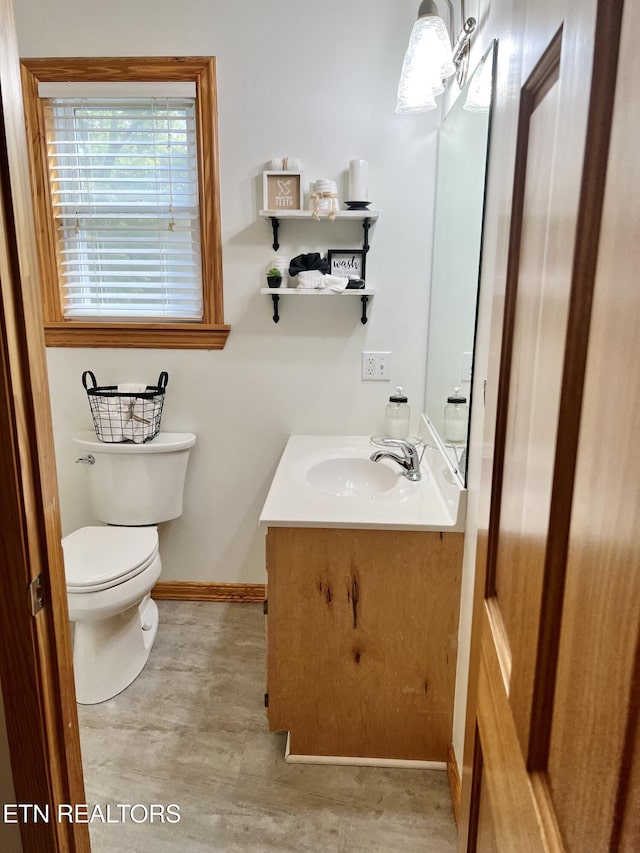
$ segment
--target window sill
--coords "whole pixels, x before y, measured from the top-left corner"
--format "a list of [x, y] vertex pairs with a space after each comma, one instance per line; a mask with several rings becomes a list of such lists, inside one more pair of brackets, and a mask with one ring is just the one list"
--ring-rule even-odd
[[105, 323], [68, 321], [57, 323], [45, 323], [45, 344], [49, 347], [128, 348], [176, 349], [196, 349], [219, 350], [223, 349], [230, 331], [230, 325], [174, 323]]

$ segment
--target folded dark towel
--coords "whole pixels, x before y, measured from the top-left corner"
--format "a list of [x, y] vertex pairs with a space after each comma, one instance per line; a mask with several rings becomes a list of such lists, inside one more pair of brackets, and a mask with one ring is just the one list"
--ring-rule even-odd
[[328, 273], [329, 269], [328, 261], [317, 252], [315, 253], [301, 254], [291, 259], [290, 263], [289, 272], [289, 276], [296, 276], [300, 271], [317, 270], [324, 274]]

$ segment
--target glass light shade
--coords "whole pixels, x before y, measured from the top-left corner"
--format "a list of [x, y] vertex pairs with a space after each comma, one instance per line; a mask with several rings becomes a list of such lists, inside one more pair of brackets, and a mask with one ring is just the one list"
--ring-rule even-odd
[[408, 113], [425, 111], [436, 108], [435, 96], [444, 92], [442, 80], [455, 73], [455, 67], [451, 59], [451, 46], [445, 25], [440, 17], [432, 15], [423, 15], [414, 24], [405, 56], [398, 91], [396, 113]]
[[492, 63], [486, 58], [478, 69], [477, 67], [470, 83], [463, 109], [472, 112], [488, 112], [491, 103], [492, 89]]

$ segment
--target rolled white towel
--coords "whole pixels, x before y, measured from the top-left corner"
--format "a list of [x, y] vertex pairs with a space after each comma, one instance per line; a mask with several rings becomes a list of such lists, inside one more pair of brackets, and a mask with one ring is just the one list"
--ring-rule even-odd
[[119, 414], [120, 410], [119, 400], [116, 398], [101, 398], [97, 404], [97, 409], [100, 414], [106, 416]]
[[133, 394], [145, 391], [147, 386], [145, 383], [120, 383], [117, 387], [118, 393], [129, 393]]
[[349, 281], [348, 277], [327, 274], [324, 277], [324, 282], [326, 287], [336, 292], [341, 292], [345, 290]]
[[324, 282], [325, 276], [318, 270], [300, 271], [296, 277], [296, 289], [322, 289], [324, 286]]
[[108, 421], [100, 423], [100, 431], [102, 440], [112, 443], [118, 443], [125, 440], [123, 429], [120, 425], [113, 421]]
[[136, 443], [143, 443], [149, 434], [149, 427], [147, 424], [131, 419], [126, 422], [123, 428], [123, 438]]
[[269, 161], [268, 168], [272, 171], [299, 171], [301, 167], [301, 161], [297, 158], [284, 157], [282, 158], [273, 158]]
[[121, 402], [122, 398], [114, 397], [104, 397], [99, 400], [97, 407], [97, 417], [99, 430], [104, 440], [111, 442], [119, 442], [123, 441], [122, 427], [128, 418], [128, 405], [123, 409]]

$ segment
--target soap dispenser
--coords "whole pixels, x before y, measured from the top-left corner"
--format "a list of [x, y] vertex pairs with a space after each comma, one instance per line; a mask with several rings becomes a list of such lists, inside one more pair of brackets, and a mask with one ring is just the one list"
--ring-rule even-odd
[[467, 400], [465, 396], [461, 394], [461, 389], [456, 386], [452, 395], [447, 398], [447, 403], [444, 409], [444, 433], [445, 441], [455, 443], [460, 443], [465, 442], [467, 438], [468, 418], [468, 411]]
[[390, 397], [385, 412], [385, 435], [390, 438], [406, 439], [409, 434], [410, 416], [410, 409], [407, 396], [403, 392], [403, 388], [397, 385], [395, 394]]

